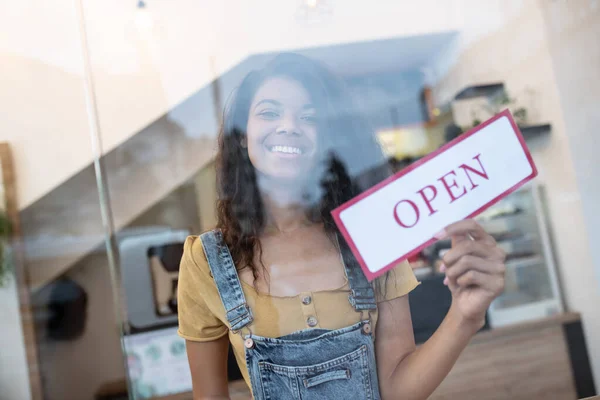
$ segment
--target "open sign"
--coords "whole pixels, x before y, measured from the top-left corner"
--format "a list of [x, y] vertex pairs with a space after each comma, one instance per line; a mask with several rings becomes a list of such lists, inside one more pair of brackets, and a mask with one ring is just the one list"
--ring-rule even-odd
[[432, 243], [434, 234], [453, 222], [463, 219], [473, 217], [517, 189], [537, 175], [537, 170], [523, 138], [509, 111], [506, 110], [442, 147], [438, 150], [337, 208], [332, 213], [335, 221], [367, 276], [371, 280]]

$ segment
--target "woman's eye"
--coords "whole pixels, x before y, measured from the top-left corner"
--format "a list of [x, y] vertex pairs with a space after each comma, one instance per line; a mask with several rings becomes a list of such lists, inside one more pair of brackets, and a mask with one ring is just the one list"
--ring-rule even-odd
[[316, 123], [318, 119], [316, 115], [305, 115], [301, 117], [301, 119], [307, 122], [312, 123]]
[[270, 119], [277, 118], [278, 116], [278, 114], [276, 112], [268, 110], [267, 110], [260, 112], [259, 115], [265, 118]]

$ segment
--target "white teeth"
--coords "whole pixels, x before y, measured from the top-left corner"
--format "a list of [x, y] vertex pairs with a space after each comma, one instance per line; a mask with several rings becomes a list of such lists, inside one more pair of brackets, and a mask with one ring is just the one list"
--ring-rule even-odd
[[283, 146], [277, 145], [279, 146], [272, 146], [270, 149], [271, 152], [275, 152], [289, 154], [302, 154], [302, 150], [300, 148], [289, 146]]

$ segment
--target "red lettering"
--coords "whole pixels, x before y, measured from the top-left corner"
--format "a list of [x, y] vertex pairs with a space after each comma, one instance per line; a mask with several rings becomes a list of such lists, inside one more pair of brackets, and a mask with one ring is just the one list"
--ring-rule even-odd
[[[413, 201], [405, 199], [400, 201], [395, 205], [394, 210], [394, 217], [397, 223], [403, 227], [406, 228], [410, 228], [416, 225], [419, 220], [420, 216], [420, 214], [419, 210], [417, 206]], [[416, 218], [413, 224], [412, 225], [408, 225], [404, 223], [403, 223], [398, 214], [398, 206], [404, 202], [410, 204], [414, 211], [416, 216]]]
[[465, 164], [460, 165], [459, 168], [462, 168], [470, 182], [472, 186], [471, 190], [479, 186], [475, 184], [474, 183], [469, 174], [469, 170], [475, 174], [488, 180], [489, 180], [489, 178], [479, 158], [481, 154], [476, 155], [478, 156], [473, 157], [473, 159], [477, 160], [481, 168], [481, 172]]
[[[458, 166], [465, 174], [471, 185], [470, 189], [459, 180], [456, 170], [452, 170], [444, 175], [437, 179], [443, 185], [449, 196], [451, 204], [468, 193], [479, 185], [473, 180], [480, 179], [490, 180], [488, 174], [480, 158], [482, 154], [478, 154], [472, 158], [478, 163], [479, 167], [475, 165], [471, 166], [464, 163]], [[404, 228], [410, 228], [416, 226], [420, 219], [420, 210], [417, 201], [413, 201], [408, 199], [404, 199], [395, 204], [393, 213], [395, 221]], [[432, 204], [437, 197], [438, 193], [437, 184], [431, 184], [423, 187], [415, 193], [421, 197], [429, 212], [428, 216], [432, 216], [439, 211]], [[414, 212], [414, 221], [410, 222], [410, 214]], [[437, 200], [437, 206], [441, 207], [440, 200]], [[402, 205], [402, 213], [399, 212]]]
[[455, 179], [452, 183], [453, 184], [449, 184], [447, 183], [445, 178], [449, 175], [456, 175], [455, 171], [451, 171], [440, 178], [438, 180], [442, 182], [442, 183], [446, 189], [451, 199], [451, 203], [452, 203], [459, 198], [466, 194], [467, 192], [466, 188], [464, 186], [462, 187], [463, 191], [460, 195], [456, 196], [453, 194], [451, 188], [455, 187], [459, 188], [458, 184], [457, 184]]
[[[435, 186], [429, 185], [428, 185], [416, 192], [420, 194], [428, 208], [430, 212], [429, 217], [437, 212], [437, 210], [434, 210], [431, 204], [431, 201], [433, 201], [437, 195], [437, 190]], [[433, 192], [431, 198], [427, 198], [425, 194], [425, 189], [429, 189]]]

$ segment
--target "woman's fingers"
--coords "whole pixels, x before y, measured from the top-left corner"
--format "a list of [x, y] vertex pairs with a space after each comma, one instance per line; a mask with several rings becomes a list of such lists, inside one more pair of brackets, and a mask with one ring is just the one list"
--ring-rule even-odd
[[485, 242], [473, 240], [466, 240], [460, 242], [455, 245], [447, 252], [446, 252], [442, 258], [443, 263], [448, 267], [452, 265], [466, 255], [471, 255], [490, 260], [497, 261], [504, 261], [506, 256], [505, 252], [502, 249], [495, 245]]
[[476, 271], [482, 273], [496, 275], [503, 275], [505, 271], [505, 266], [501, 261], [484, 259], [473, 255], [467, 254], [451, 265], [445, 267], [445, 271], [446, 275], [450, 280], [455, 281], [460, 284], [459, 278], [470, 271]]
[[479, 223], [472, 219], [465, 220], [459, 221], [449, 225], [441, 232], [434, 236], [439, 239], [450, 237], [458, 237], [463, 238], [472, 237], [473, 239], [487, 243], [494, 246], [496, 243], [495, 239], [484, 230]]
[[505, 269], [504, 261], [506, 257], [505, 252], [497, 246], [495, 239], [484, 230], [475, 220], [470, 219], [454, 223], [446, 227], [444, 231], [436, 235], [437, 239], [452, 238], [452, 247], [442, 258], [443, 264], [441, 270], [447, 274], [444, 283], [448, 285], [452, 291], [463, 288], [476, 286], [497, 295], [503, 290]]
[[471, 269], [457, 278], [456, 280], [456, 284], [461, 287], [477, 286], [478, 287], [488, 291], [496, 295], [500, 294], [503, 290], [504, 286], [504, 276], [495, 274], [495, 275], [485, 273], [477, 270]]

